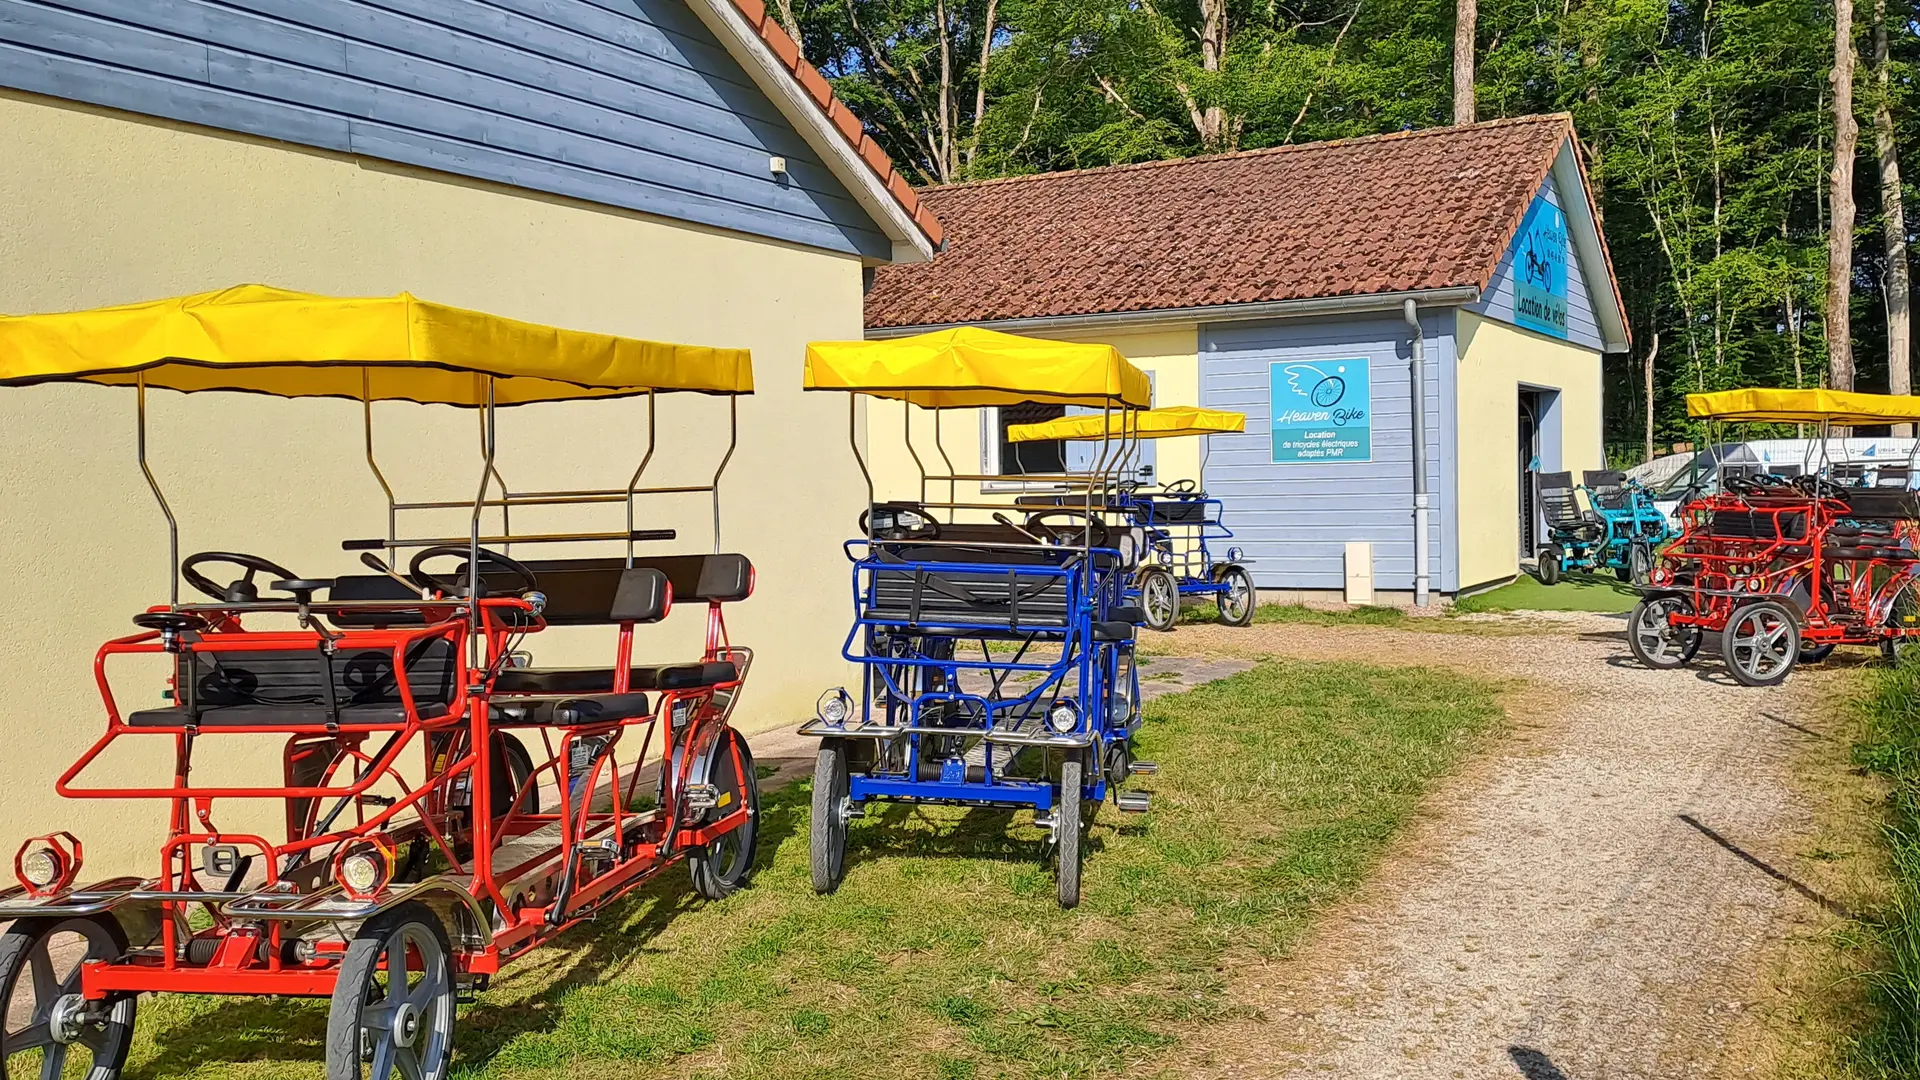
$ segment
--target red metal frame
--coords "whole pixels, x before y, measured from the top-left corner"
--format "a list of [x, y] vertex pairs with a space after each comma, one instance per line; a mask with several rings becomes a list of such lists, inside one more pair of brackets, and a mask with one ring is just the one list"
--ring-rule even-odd
[[[515, 597], [479, 600], [477, 626], [445, 600], [420, 603], [431, 624], [404, 630], [351, 630], [328, 635], [339, 649], [391, 649], [404, 721], [342, 728], [318, 724], [172, 728], [132, 727], [125, 722], [107, 678], [108, 659], [180, 650], [219, 652], [319, 649], [323, 638], [318, 631], [250, 631], [243, 626], [244, 611], [209, 611], [209, 628], [188, 644], [167, 643], [155, 632], [114, 639], [99, 649], [93, 669], [107, 714], [106, 730], [56, 782], [56, 792], [71, 799], [157, 799], [170, 804], [169, 834], [160, 847], [160, 872], [138, 901], [158, 914], [158, 948], [138, 949], [119, 961], [91, 961], [83, 968], [82, 991], [90, 998], [135, 991], [323, 996], [331, 993], [341, 954], [319, 939], [299, 958], [288, 955], [289, 930], [283, 920], [231, 920], [220, 909], [235, 898], [198, 879], [192, 853], [210, 843], [249, 847], [265, 860], [266, 882], [249, 896], [288, 900], [332, 886], [333, 853], [371, 841], [393, 850], [422, 838], [446, 860], [452, 880], [492, 915], [490, 944], [455, 944], [455, 969], [465, 977], [490, 975], [508, 960], [556, 936], [686, 855], [748, 822], [745, 804], [709, 824], [688, 825], [684, 797], [705, 752], [728, 733], [728, 716], [752, 656], [728, 641], [721, 601], [708, 602], [704, 660], [737, 663], [734, 682], [660, 694], [649, 716], [591, 726], [512, 727], [539, 733], [542, 751], [500, 818], [479, 809], [492, 809], [492, 703], [513, 699], [492, 689], [513, 641], [546, 628], [532, 604]], [[281, 784], [200, 787], [191, 781], [193, 748], [208, 737], [262, 733], [286, 735]], [[158, 787], [87, 786], [80, 779], [107, 748], [121, 738], [171, 737], [175, 762], [172, 783]], [[456, 686], [445, 716], [422, 719], [409, 685], [404, 654], [415, 643], [437, 637], [454, 643]], [[286, 839], [224, 832], [213, 819], [217, 802], [238, 799], [280, 799], [286, 803]], [[558, 823], [561, 838], [498, 867], [496, 845]], [[613, 693], [629, 692], [634, 625], [617, 628]], [[585, 776], [569, 776], [568, 761], [578, 740], [589, 737], [609, 740]], [[643, 769], [659, 762], [657, 808], [640, 812], [632, 808]], [[560, 800], [553, 812], [523, 813], [522, 798], [548, 778]], [[332, 754], [317, 783], [295, 783], [295, 764], [317, 752]], [[629, 728], [646, 729], [638, 757], [623, 767], [613, 750]], [[398, 765], [416, 740], [423, 748], [424, 779], [409, 785]], [[580, 852], [581, 842], [614, 839], [611, 853], [591, 861]], [[190, 933], [186, 916], [197, 904], [213, 917], [212, 927]], [[368, 794], [384, 783], [401, 792], [369, 814]], [[537, 886], [509, 899], [508, 885], [537, 869]], [[746, 774], [737, 738], [726, 741], [738, 775]], [[477, 639], [483, 667], [469, 668], [467, 646]], [[561, 900], [544, 894], [567, 877], [573, 884]], [[464, 782], [467, 805], [456, 805], [455, 788]], [[596, 808], [595, 792], [609, 792], [607, 807]], [[315, 917], [290, 921], [292, 925], [323, 923]], [[653, 731], [663, 736], [654, 757]]]
[[[1789, 599], [1802, 618], [1801, 640], [1808, 645], [1875, 645], [1890, 639], [1920, 636], [1920, 627], [1887, 627], [1887, 616], [1900, 592], [1920, 578], [1920, 551], [1883, 546], [1867, 549], [1875, 553], [1864, 557], [1829, 558], [1832, 527], [1850, 514], [1846, 501], [1779, 489], [1760, 495], [1720, 494], [1699, 498], [1682, 509], [1683, 533], [1660, 553], [1651, 584], [1655, 591], [1687, 597], [1692, 610], [1668, 615], [1668, 623], [1714, 633], [1722, 632], [1738, 607], [1757, 601]], [[1713, 523], [1718, 514], [1743, 515], [1749, 523], [1767, 523], [1747, 537], [1714, 531]], [[1894, 538], [1920, 539], [1920, 527], [1911, 521], [1895, 525]], [[1794, 528], [1795, 519], [1803, 517], [1804, 527]]]

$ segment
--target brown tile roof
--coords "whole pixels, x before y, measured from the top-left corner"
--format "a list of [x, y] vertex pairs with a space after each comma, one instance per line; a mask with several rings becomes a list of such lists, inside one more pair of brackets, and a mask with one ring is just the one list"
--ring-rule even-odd
[[834, 93], [826, 78], [803, 57], [795, 42], [769, 13], [764, 0], [731, 0], [733, 5], [755, 29], [762, 40], [805, 90], [810, 100], [832, 123], [841, 137], [849, 143], [937, 250], [944, 238], [941, 223], [923, 203], [908, 181], [894, 168], [888, 156], [864, 129], [862, 122]]
[[881, 267], [866, 300], [866, 323], [877, 328], [1196, 307], [1485, 285], [1564, 140], [1574, 135], [1570, 117], [1555, 114], [1339, 141], [922, 189], [921, 196], [946, 225], [946, 247], [931, 263]]

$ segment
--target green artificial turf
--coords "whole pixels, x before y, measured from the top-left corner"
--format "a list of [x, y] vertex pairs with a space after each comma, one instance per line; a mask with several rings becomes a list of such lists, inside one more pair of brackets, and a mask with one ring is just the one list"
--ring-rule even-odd
[[1609, 575], [1571, 575], [1552, 586], [1545, 585], [1532, 576], [1525, 573], [1508, 585], [1456, 601], [1453, 609], [1460, 612], [1563, 611], [1622, 613], [1630, 611], [1639, 599], [1639, 592]]

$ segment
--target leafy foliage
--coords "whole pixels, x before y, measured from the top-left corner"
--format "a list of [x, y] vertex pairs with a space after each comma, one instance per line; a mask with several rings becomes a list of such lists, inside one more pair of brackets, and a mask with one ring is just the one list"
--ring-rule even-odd
[[[1832, 119], [1826, 113], [1834, 9], [1817, 0], [1486, 0], [1479, 5], [1477, 99], [1481, 119], [1564, 110], [1576, 118], [1634, 335], [1634, 358], [1609, 365], [1609, 440], [1638, 440], [1644, 425], [1642, 359], [1658, 339], [1654, 426], [1660, 438], [1688, 438], [1684, 393], [1746, 384], [1817, 385], [1825, 373], [1821, 318]], [[792, 0], [807, 49], [910, 173], [937, 182], [1066, 169], [1370, 134], [1449, 122], [1453, 4], [1442, 0]], [[1858, 166], [1854, 320], [1861, 390], [1886, 387], [1878, 181], [1869, 140]], [[1916, 133], [1908, 102], [1920, 33], [1913, 0], [1889, 5], [1891, 107], [1902, 149]], [[1866, 131], [1876, 102], [1862, 44], [1859, 110]], [[1870, 11], [1862, 9], [1855, 28], [1860, 42], [1871, 42]], [[938, 100], [952, 102], [944, 145]]]

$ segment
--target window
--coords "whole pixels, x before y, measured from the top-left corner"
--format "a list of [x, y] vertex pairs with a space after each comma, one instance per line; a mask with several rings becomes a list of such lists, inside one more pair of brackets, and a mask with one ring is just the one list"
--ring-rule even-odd
[[1027, 475], [1058, 474], [1065, 471], [1065, 443], [1058, 441], [1012, 443], [1007, 440], [1007, 430], [1012, 425], [1043, 422], [1063, 417], [1068, 413], [1063, 405], [1030, 403], [983, 410], [984, 474], [1012, 477]]

